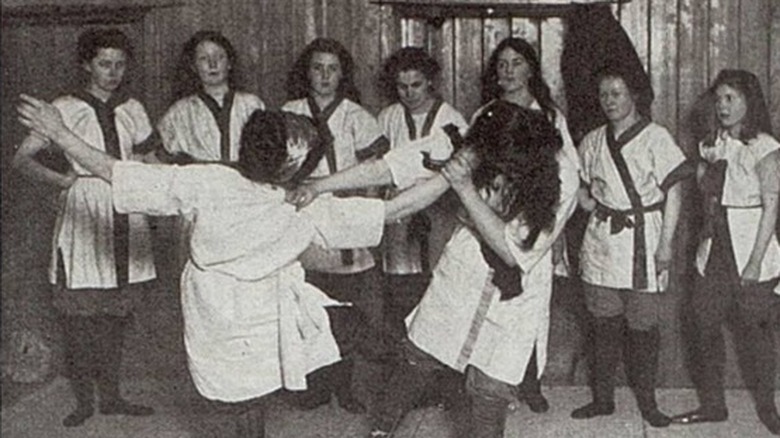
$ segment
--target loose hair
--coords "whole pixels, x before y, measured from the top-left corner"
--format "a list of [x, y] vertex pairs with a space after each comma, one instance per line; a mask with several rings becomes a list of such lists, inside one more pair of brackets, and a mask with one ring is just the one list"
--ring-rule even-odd
[[512, 37], [502, 40], [490, 56], [487, 68], [482, 77], [482, 103], [485, 104], [502, 96], [503, 90], [498, 82], [498, 55], [507, 48], [511, 48], [525, 59], [531, 68], [531, 76], [528, 81], [529, 90], [549, 119], [554, 121], [556, 105], [552, 99], [550, 89], [542, 77], [540, 61], [533, 47], [526, 40], [519, 38]]
[[227, 38], [217, 31], [204, 30], [197, 32], [184, 44], [177, 67], [176, 79], [176, 90], [174, 94], [176, 100], [196, 93], [201, 87], [201, 81], [197, 73], [195, 66], [197, 48], [202, 42], [209, 41], [219, 46], [226, 52], [230, 68], [228, 72], [228, 84], [231, 89], [235, 89], [238, 81], [238, 57], [235, 48]]
[[[383, 95], [388, 99], [392, 101], [398, 101], [399, 99], [396, 82], [399, 74], [403, 72], [412, 71], [419, 71], [429, 81], [433, 84], [438, 82], [441, 69], [437, 61], [432, 58], [424, 49], [417, 47], [405, 47], [397, 51], [389, 58], [384, 63], [382, 72], [379, 78], [379, 85]], [[436, 92], [434, 88], [431, 92]]]
[[343, 45], [334, 39], [326, 38], [317, 38], [307, 45], [297, 59], [288, 75], [287, 82], [288, 100], [295, 100], [307, 97], [310, 92], [310, 80], [308, 74], [312, 58], [314, 53], [327, 53], [335, 55], [339, 60], [342, 76], [336, 93], [360, 104], [360, 94], [354, 83], [354, 62], [352, 57]]
[[715, 114], [716, 90], [722, 85], [726, 85], [740, 92], [745, 99], [747, 110], [742, 122], [742, 128], [739, 134], [739, 140], [746, 144], [757, 137], [760, 132], [771, 133], [772, 129], [769, 112], [757, 77], [752, 73], [744, 70], [730, 69], [725, 69], [720, 71], [715, 80], [706, 93], [706, 99], [708, 103], [707, 114], [703, 115], [710, 126], [706, 131], [703, 141], [705, 145], [713, 146], [720, 126]]
[[594, 75], [595, 81], [595, 86], [598, 88], [603, 80], [609, 78], [615, 78], [620, 79], [624, 82], [632, 97], [637, 112], [649, 120], [652, 116], [651, 107], [654, 96], [652, 89], [647, 87], [648, 82], [644, 70], [638, 71], [634, 69], [630, 69], [618, 64], [609, 64], [597, 70]]
[[499, 174], [507, 178], [507, 195], [503, 199], [501, 218], [506, 221], [521, 216], [531, 231], [521, 244], [525, 250], [533, 246], [541, 231], [550, 229], [554, 223], [556, 206], [560, 197], [559, 167], [556, 156], [563, 144], [559, 132], [542, 112], [524, 108], [509, 102], [497, 100], [482, 112], [465, 136], [465, 144], [473, 147], [480, 161], [473, 175], [475, 186], [481, 188], [488, 186]]

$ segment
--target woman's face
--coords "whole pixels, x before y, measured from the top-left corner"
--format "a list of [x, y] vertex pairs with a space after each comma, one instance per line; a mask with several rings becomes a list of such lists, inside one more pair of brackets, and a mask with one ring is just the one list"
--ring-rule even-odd
[[513, 92], [527, 87], [528, 82], [532, 75], [531, 67], [527, 59], [522, 55], [510, 47], [506, 47], [498, 55], [496, 66], [499, 85], [505, 94]]
[[732, 132], [732, 134], [737, 134], [747, 113], [747, 102], [744, 94], [735, 88], [728, 85], [722, 84], [716, 88], [715, 93], [716, 101], [715, 103], [716, 115], [722, 127]]
[[507, 185], [507, 180], [505, 176], [501, 174], [499, 174], [486, 186], [479, 190], [480, 195], [487, 205], [502, 218], [505, 213], [504, 200], [504, 196], [506, 195]]
[[225, 49], [218, 44], [208, 40], [200, 43], [196, 48], [194, 56], [194, 67], [202, 84], [206, 86], [216, 86], [228, 84], [229, 72], [231, 67], [228, 55]]
[[431, 81], [425, 77], [423, 73], [417, 70], [408, 70], [399, 72], [396, 81], [396, 87], [400, 102], [412, 113], [416, 113], [427, 110], [427, 106], [433, 99], [432, 93], [433, 85]]
[[90, 75], [90, 88], [107, 93], [111, 93], [117, 89], [122, 83], [126, 69], [127, 57], [123, 50], [114, 48], [99, 48], [96, 55], [90, 62], [84, 64], [83, 67]]
[[622, 121], [635, 114], [636, 109], [633, 95], [623, 79], [618, 77], [604, 77], [599, 84], [599, 99], [602, 110], [610, 123], [616, 123]]
[[332, 53], [318, 52], [314, 52], [310, 62], [308, 74], [312, 93], [317, 96], [324, 97], [332, 97], [336, 95], [342, 78], [342, 68], [338, 56]]

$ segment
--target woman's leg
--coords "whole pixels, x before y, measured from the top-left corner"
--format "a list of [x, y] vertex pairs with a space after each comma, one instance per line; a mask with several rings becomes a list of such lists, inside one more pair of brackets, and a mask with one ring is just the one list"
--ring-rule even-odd
[[573, 411], [571, 417], [577, 419], [585, 419], [614, 413], [615, 407], [614, 403], [615, 373], [621, 354], [625, 330], [624, 305], [620, 295], [623, 291], [586, 284], [583, 287], [586, 297], [586, 302], [589, 312], [594, 316], [593, 327], [594, 349], [591, 367], [591, 382], [593, 401], [587, 405]]
[[469, 366], [467, 370], [467, 381], [466, 386], [471, 402], [471, 422], [472, 428], [469, 437], [474, 438], [502, 438], [504, 434], [508, 405], [514, 398], [514, 387], [507, 383], [492, 378], [485, 374], [475, 367]]
[[531, 410], [536, 413], [543, 413], [549, 411], [549, 404], [541, 391], [541, 382], [538, 376], [537, 356], [536, 348], [535, 346], [533, 352], [529, 360], [523, 380], [517, 387], [516, 395], [519, 400], [524, 400], [529, 406]]
[[662, 298], [659, 294], [638, 292], [631, 291], [629, 295], [627, 306], [626, 317], [628, 325], [628, 334], [627, 353], [625, 357], [626, 368], [630, 384], [635, 394], [640, 411], [644, 420], [654, 427], [665, 427], [669, 425], [672, 419], [659, 411], [655, 396], [656, 379], [660, 342], [660, 334], [658, 330], [658, 300]]
[[775, 376], [776, 368], [774, 342], [772, 326], [772, 313], [780, 298], [772, 292], [777, 281], [771, 281], [741, 288], [737, 298], [737, 335], [735, 339], [738, 345], [744, 380], [754, 396], [757, 412], [760, 419], [770, 432], [776, 435], [780, 435], [780, 420], [775, 403]]
[[63, 425], [67, 427], [79, 426], [94, 413], [94, 395], [93, 382], [94, 376], [93, 357], [94, 324], [92, 318], [79, 316], [62, 316], [66, 369], [77, 403], [76, 409], [63, 420]]
[[201, 430], [200, 438], [265, 438], [265, 416], [267, 396], [257, 398], [246, 401], [230, 403], [208, 400], [208, 412], [204, 426]]

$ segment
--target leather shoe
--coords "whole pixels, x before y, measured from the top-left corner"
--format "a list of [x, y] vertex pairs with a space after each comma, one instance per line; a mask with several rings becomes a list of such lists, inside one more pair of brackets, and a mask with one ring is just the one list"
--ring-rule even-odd
[[549, 409], [549, 404], [546, 398], [540, 393], [526, 394], [523, 399], [527, 404], [532, 412], [537, 413], [546, 413]]
[[764, 426], [774, 435], [780, 435], [780, 417], [774, 409], [770, 410], [758, 410], [758, 416]]
[[63, 419], [62, 424], [66, 427], [76, 427], [81, 425], [89, 418], [93, 415], [94, 411], [91, 406], [79, 406], [76, 410]]
[[678, 415], [672, 417], [672, 424], [694, 424], [708, 422], [725, 422], [728, 418], [728, 413], [724, 410], [709, 410], [701, 408], [690, 412]]
[[574, 410], [571, 414], [572, 419], [589, 419], [598, 416], [606, 416], [611, 415], [615, 412], [615, 407], [614, 403], [601, 403], [594, 402]]

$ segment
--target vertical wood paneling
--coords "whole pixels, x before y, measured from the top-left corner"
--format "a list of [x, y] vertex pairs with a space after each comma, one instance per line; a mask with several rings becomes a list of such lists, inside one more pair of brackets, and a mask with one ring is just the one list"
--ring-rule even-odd
[[769, 48], [769, 36], [765, 30], [771, 28], [771, 17], [770, 0], [742, 0], [740, 4], [740, 30], [739, 67], [756, 74], [761, 84], [762, 90], [766, 91], [769, 83], [769, 71], [767, 67]]
[[511, 19], [505, 18], [487, 18], [483, 20], [483, 31], [482, 35], [483, 39], [483, 65], [486, 67], [489, 62], [489, 59], [497, 45], [504, 39], [510, 36], [512, 31], [512, 23]]
[[515, 17], [511, 19], [511, 32], [513, 37], [521, 38], [525, 40], [534, 47], [538, 55], [540, 51], [540, 39], [539, 41], [540, 32], [539, 19], [534, 18]]
[[738, 68], [739, 52], [739, 39], [740, 27], [739, 0], [710, 0], [709, 47], [709, 76], [710, 82], [715, 78], [719, 71], [725, 68]]
[[401, 47], [426, 47], [428, 39], [428, 32], [427, 25], [424, 20], [413, 18], [406, 18], [401, 20], [402, 36]]
[[769, 102], [775, 137], [780, 139], [780, 2], [769, 0], [771, 4], [770, 50], [768, 55], [769, 59], [769, 67], [770, 83], [766, 95]]
[[678, 84], [677, 67], [678, 63], [677, 52], [677, 14], [678, 0], [666, 0], [662, 2], [651, 2], [650, 17], [650, 51], [649, 72], [655, 95], [655, 99], [652, 107], [653, 119], [665, 127], [674, 135], [676, 134], [677, 122], [677, 88]]
[[380, 7], [361, 0], [350, 0], [353, 2], [352, 9], [353, 15], [351, 44], [348, 46], [356, 62], [356, 85], [361, 92], [362, 102], [368, 109], [376, 113], [380, 110], [381, 97], [377, 85], [377, 80], [382, 62], [381, 49], [377, 41], [376, 29], [380, 28], [381, 18]]
[[677, 103], [678, 123], [678, 140], [681, 147], [689, 154], [694, 152], [696, 139], [692, 138], [692, 133], [686, 127], [685, 121], [698, 97], [708, 86], [708, 56], [707, 52], [708, 22], [708, 9], [706, 3], [696, 0], [680, 0], [678, 24], [678, 60], [684, 60], [684, 62], [677, 62], [678, 74], [678, 99]]
[[649, 2], [652, 0], [633, 0], [630, 2], [621, 4], [620, 13], [620, 22], [631, 40], [646, 71], [649, 64], [649, 48], [650, 30], [648, 25], [649, 21]]
[[564, 27], [564, 23], [563, 18], [546, 18], [541, 21], [540, 62], [541, 60], [542, 75], [545, 81], [551, 89], [553, 99], [561, 110], [565, 113], [566, 109], [566, 102], [560, 65], [561, 55], [563, 47]]
[[469, 116], [480, 106], [479, 87], [481, 74], [482, 42], [481, 38], [474, 38], [474, 35], [481, 35], [482, 29], [482, 23], [480, 19], [456, 18], [454, 22], [455, 42], [455, 54], [454, 63], [457, 68], [455, 74], [455, 82], [454, 105], [465, 115]]
[[[443, 99], [450, 103], [454, 103], [455, 95], [455, 70], [456, 72], [454, 43], [455, 39], [454, 34], [455, 28], [453, 19], [447, 19], [439, 29], [431, 35], [429, 51], [432, 56], [438, 61], [441, 67], [441, 82], [439, 88]], [[468, 118], [469, 114], [463, 114]]]

